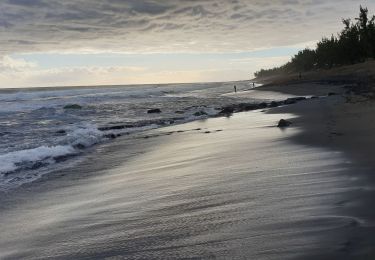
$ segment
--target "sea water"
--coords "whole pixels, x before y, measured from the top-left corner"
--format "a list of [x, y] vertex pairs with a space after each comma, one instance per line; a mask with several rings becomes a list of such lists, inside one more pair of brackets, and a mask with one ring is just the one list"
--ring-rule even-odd
[[[235, 84], [240, 93], [253, 88], [253, 83], [246, 81], [241, 82], [180, 84], [155, 85], [113, 86], [79, 87], [20, 89], [11, 89], [0, 90], [0, 190], [7, 190], [37, 179], [42, 175], [64, 165], [68, 165], [94, 145], [108, 141], [114, 137], [169, 125], [182, 123], [214, 116], [219, 113], [222, 106], [246, 101], [250, 102], [249, 98], [231, 94]], [[160, 109], [161, 113], [147, 113], [151, 109]], [[74, 108], [67, 108], [68, 105], [79, 105]]]

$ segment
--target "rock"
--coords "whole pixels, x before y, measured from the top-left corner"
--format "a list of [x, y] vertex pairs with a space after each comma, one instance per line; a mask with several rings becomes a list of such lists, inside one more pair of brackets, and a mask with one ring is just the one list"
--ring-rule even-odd
[[64, 130], [59, 130], [55, 132], [58, 134], [66, 134], [66, 131]]
[[132, 125], [114, 125], [116, 126], [111, 126], [99, 127], [98, 130], [102, 131], [117, 130], [128, 128], [131, 128], [135, 126]]
[[86, 146], [80, 143], [77, 144], [73, 146], [73, 147], [77, 149], [81, 150], [86, 148]]
[[268, 106], [268, 104], [264, 102], [261, 103], [257, 105], [257, 109], [261, 109], [269, 107]]
[[319, 99], [319, 97], [317, 96], [312, 96], [311, 99]]
[[151, 109], [146, 112], [149, 114], [161, 113], [161, 110], [159, 109]]
[[218, 113], [221, 115], [230, 115], [234, 113], [234, 108], [230, 106], [229, 107], [225, 107]]
[[[114, 125], [99, 127], [98, 130], [103, 131], [116, 130], [120, 130], [125, 129], [138, 127], [140, 125], [134, 124], [124, 124], [122, 125]], [[140, 126], [142, 126], [141, 124]]]
[[289, 98], [284, 101], [284, 104], [288, 105], [297, 103], [299, 101], [306, 100], [306, 97], [296, 97], [294, 98]]
[[199, 111], [195, 113], [194, 112], [194, 116], [202, 116], [207, 115], [207, 113], [203, 111]]
[[269, 106], [272, 107], [277, 107], [282, 105], [284, 103], [282, 102], [272, 101]]
[[291, 104], [295, 104], [297, 101], [295, 99], [289, 98], [283, 102], [285, 103], [283, 104], [290, 105]]
[[77, 104], [70, 104], [65, 106], [64, 105], [64, 109], [82, 109], [82, 106], [81, 106]]
[[253, 110], [258, 109], [258, 105], [256, 104], [252, 104], [242, 103], [238, 105], [238, 106], [239, 111], [249, 111]]
[[284, 119], [281, 119], [278, 124], [277, 127], [282, 128], [290, 126], [292, 124], [291, 122]]
[[329, 95], [327, 96], [333, 96], [337, 95], [337, 93], [331, 92], [327, 94]]
[[117, 136], [114, 134], [108, 134], [106, 135], [105, 136], [105, 137], [111, 139], [115, 139]]

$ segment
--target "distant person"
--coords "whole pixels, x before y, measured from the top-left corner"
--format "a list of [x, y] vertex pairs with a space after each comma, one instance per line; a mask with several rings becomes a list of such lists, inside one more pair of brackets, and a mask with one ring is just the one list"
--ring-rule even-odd
[[302, 79], [302, 73], [300, 71], [299, 75], [299, 79]]
[[255, 83], [253, 81], [252, 85], [253, 83], [253, 87], [255, 87]]
[[234, 87], [234, 92], [237, 93], [237, 88], [235, 84]]

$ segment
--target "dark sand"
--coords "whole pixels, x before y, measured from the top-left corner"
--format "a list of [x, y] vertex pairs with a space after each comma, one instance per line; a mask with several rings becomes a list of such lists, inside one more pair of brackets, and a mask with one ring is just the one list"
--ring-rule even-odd
[[[146, 132], [135, 137], [123, 137], [99, 147], [73, 168], [47, 176], [18, 190], [2, 195], [0, 201], [0, 259], [260, 259], [373, 259], [375, 246], [373, 233], [374, 215], [373, 205], [374, 192], [372, 150], [374, 140], [373, 103], [347, 104], [339, 95], [323, 99], [311, 100], [262, 112], [256, 111], [237, 114], [230, 118], [217, 118]], [[274, 127], [280, 118], [291, 119], [293, 126], [284, 130]]]

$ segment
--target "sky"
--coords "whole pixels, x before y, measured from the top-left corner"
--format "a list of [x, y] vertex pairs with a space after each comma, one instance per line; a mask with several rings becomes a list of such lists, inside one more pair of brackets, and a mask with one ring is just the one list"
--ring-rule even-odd
[[375, 14], [375, 0], [369, 0], [172, 0], [0, 0], [0, 88], [60, 86], [142, 84], [228, 81], [252, 79], [254, 72], [262, 68], [269, 68], [283, 64], [301, 49], [314, 46], [323, 36], [328, 36], [341, 30], [341, 18], [357, 17], [360, 5], [367, 6], [371, 14]]

